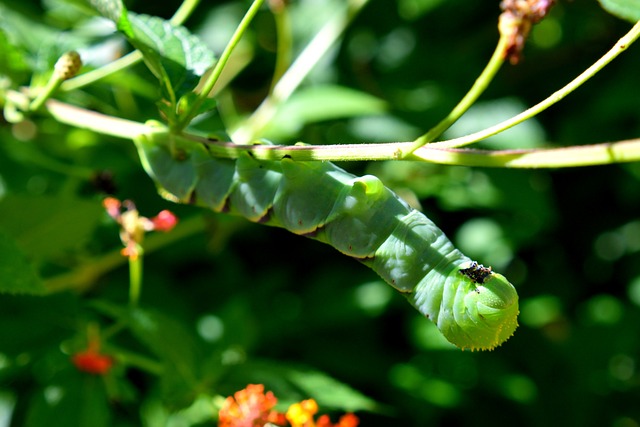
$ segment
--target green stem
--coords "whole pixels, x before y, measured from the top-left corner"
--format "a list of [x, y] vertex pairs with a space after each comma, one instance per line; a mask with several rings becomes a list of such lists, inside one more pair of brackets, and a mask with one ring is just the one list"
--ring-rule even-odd
[[182, 112], [174, 131], [178, 132], [185, 128], [197, 114], [200, 107], [209, 95], [220, 76], [234, 49], [246, 31], [250, 23], [265, 0], [254, 0], [251, 6], [236, 29], [229, 42], [222, 53], [213, 70], [209, 75], [195, 99], [189, 107], [189, 108]]
[[136, 244], [138, 253], [137, 256], [129, 256], [129, 271], [130, 275], [129, 300], [130, 306], [134, 307], [138, 306], [142, 286], [143, 270], [143, 262], [144, 250], [140, 244]]
[[291, 63], [293, 44], [291, 18], [287, 4], [283, 1], [280, 8], [272, 8], [274, 17], [277, 38], [276, 61], [270, 92], [273, 92], [276, 84], [285, 73]]
[[451, 148], [436, 148], [431, 145], [416, 150], [410, 158], [439, 164], [509, 168], [560, 168], [601, 165], [640, 161], [640, 139], [629, 140], [589, 145], [544, 149], [516, 150], [478, 150]]
[[[240, 145], [228, 142], [215, 142], [193, 135], [184, 134], [175, 137], [187, 142], [208, 144], [208, 151], [215, 157], [236, 159], [242, 152], [251, 152], [256, 159], [265, 160], [279, 160], [286, 156], [298, 161], [351, 161], [374, 160], [417, 160], [450, 165], [520, 168], [553, 168], [608, 164], [618, 162], [627, 162], [640, 160], [640, 139], [601, 144], [550, 149], [488, 151], [484, 150], [463, 150], [451, 148], [440, 148], [436, 142], [423, 147], [411, 153], [415, 142], [404, 142], [369, 144], [324, 145], [319, 146], [305, 145], [286, 146], [270, 145]], [[94, 129], [101, 128], [105, 134], [127, 138], [132, 138], [142, 133], [167, 132], [163, 129], [91, 112], [51, 100], [46, 104], [49, 109], [61, 122], [76, 126]], [[128, 135], [122, 135], [120, 122], [136, 132]], [[102, 120], [107, 120], [111, 125], [96, 125]], [[146, 242], [148, 251], [151, 239]], [[90, 123], [91, 119], [97, 123]]]
[[104, 66], [77, 76], [62, 83], [61, 88], [62, 91], [72, 91], [94, 83], [113, 74], [139, 63], [142, 59], [142, 53], [136, 50]]
[[232, 132], [232, 141], [242, 144], [255, 140], [272, 120], [281, 104], [286, 101], [318, 62], [336, 42], [356, 13], [366, 4], [369, 0], [350, 0], [347, 12], [339, 11], [326, 23], [305, 48], [275, 86], [271, 93], [262, 103], [254, 113]]
[[414, 141], [415, 145], [411, 151], [413, 151], [426, 144], [431, 142], [437, 138], [466, 112], [475, 102], [488, 86], [504, 63], [505, 53], [509, 43], [509, 39], [508, 34], [501, 34], [497, 45], [492, 56], [479, 77], [477, 78], [472, 87], [462, 99], [446, 117], [426, 133]]
[[162, 363], [147, 357], [112, 345], [110, 348], [115, 354], [119, 362], [125, 366], [134, 367], [160, 377], [165, 369]]
[[46, 102], [47, 111], [58, 121], [79, 128], [88, 129], [98, 133], [127, 139], [131, 139], [138, 135], [152, 131], [153, 128], [142, 123], [137, 122], [115, 117], [80, 108], [52, 99]]
[[640, 160], [640, 139], [619, 142], [546, 149], [514, 150], [481, 150], [446, 148], [437, 148], [432, 144], [420, 148], [411, 154], [413, 142], [374, 144], [357, 144], [312, 146], [308, 145], [284, 146], [254, 145], [238, 145], [231, 143], [208, 143], [208, 150], [214, 157], [235, 158], [242, 152], [250, 152], [253, 158], [264, 160], [279, 160], [286, 156], [298, 161], [351, 161], [374, 160], [419, 160], [431, 163], [465, 166], [516, 168], [555, 168], [600, 165], [636, 161]]
[[230, 142], [214, 142], [191, 135], [183, 135], [179, 138], [185, 141], [206, 143], [209, 152], [213, 157], [234, 159], [239, 157], [241, 153], [250, 153], [255, 159], [271, 161], [279, 161], [285, 156], [297, 161], [354, 161], [377, 160], [401, 160], [411, 154], [409, 150], [413, 147], [413, 142], [377, 143], [365, 144], [323, 145], [297, 145], [291, 146], [273, 145], [237, 144]]
[[586, 70], [568, 84], [538, 104], [515, 116], [498, 124], [478, 132], [462, 137], [440, 142], [433, 143], [432, 146], [442, 148], [449, 148], [465, 146], [487, 138], [510, 128], [538, 114], [561, 100], [583, 84], [597, 73], [624, 51], [640, 36], [640, 21], [638, 21], [627, 34], [622, 37], [608, 52]]
[[[87, 260], [73, 270], [69, 272], [50, 278], [45, 281], [45, 286], [48, 294], [71, 290], [75, 290], [79, 292], [85, 291], [103, 275], [122, 266], [127, 262], [127, 258], [122, 255], [120, 248], [98, 257]], [[182, 239], [202, 232], [206, 226], [202, 216], [194, 216], [178, 223], [178, 225], [169, 233], [153, 233], [146, 237], [145, 242], [145, 249], [147, 254], [151, 253], [161, 248], [169, 246]]]
[[199, 5], [200, 0], [184, 0], [178, 9], [171, 18], [169, 22], [175, 26], [182, 25]]
[[54, 72], [47, 83], [47, 85], [40, 91], [35, 99], [30, 103], [29, 107], [29, 111], [36, 111], [40, 109], [44, 104], [62, 84], [64, 80], [61, 78]]

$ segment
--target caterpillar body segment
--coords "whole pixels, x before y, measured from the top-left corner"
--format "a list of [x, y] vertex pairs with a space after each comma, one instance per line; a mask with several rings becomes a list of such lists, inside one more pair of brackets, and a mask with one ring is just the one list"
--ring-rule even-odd
[[479, 265], [461, 253], [435, 224], [421, 213], [413, 209], [374, 176], [357, 177], [328, 162], [299, 162], [287, 158], [271, 161], [256, 160], [248, 153], [232, 160], [211, 157], [203, 144], [175, 141], [167, 134], [153, 133], [139, 136], [135, 141], [144, 167], [157, 184], [162, 194], [174, 201], [199, 204], [215, 211], [241, 215], [252, 221], [279, 227], [326, 243], [369, 266], [388, 283], [403, 294], [424, 315], [433, 321], [448, 340], [462, 349], [492, 349], [507, 340], [517, 327], [518, 297], [514, 287], [501, 275]]

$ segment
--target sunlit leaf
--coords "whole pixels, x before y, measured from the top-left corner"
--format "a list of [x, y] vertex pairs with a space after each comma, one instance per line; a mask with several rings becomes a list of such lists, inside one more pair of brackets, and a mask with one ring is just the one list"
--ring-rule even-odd
[[268, 389], [273, 389], [276, 395], [282, 397], [287, 396], [292, 400], [311, 398], [315, 399], [321, 407], [328, 409], [335, 409], [347, 411], [356, 411], [360, 410], [375, 411], [378, 407], [378, 403], [364, 394], [320, 371], [274, 361], [262, 361], [258, 362], [254, 361], [240, 365], [232, 370], [233, 378], [245, 383], [257, 382], [264, 383]]
[[93, 7], [103, 16], [109, 19], [115, 23], [118, 29], [129, 37], [133, 37], [132, 29], [127, 17], [127, 11], [122, 1], [120, 0], [89, 0], [92, 7]]
[[25, 53], [16, 46], [11, 43], [4, 31], [0, 30], [0, 51], [4, 53], [0, 57], [0, 74], [11, 76], [13, 77], [24, 73], [28, 71], [28, 66]]
[[170, 22], [157, 17], [130, 13], [129, 18], [132, 26], [133, 32], [130, 42], [143, 53], [145, 62], [154, 75], [158, 78], [163, 89], [163, 94], [165, 98], [171, 105], [175, 105], [181, 96], [195, 88], [200, 78], [213, 64], [215, 60], [213, 52], [197, 37], [181, 26], [174, 26]]
[[56, 31], [37, 22], [28, 18], [27, 16], [17, 13], [0, 3], [0, 28], [5, 32], [10, 43], [16, 46], [22, 46], [28, 49], [32, 53], [37, 51], [39, 46], [56, 36]]
[[626, 20], [633, 22], [640, 20], [640, 0], [599, 0], [599, 1], [603, 8], [613, 15]]
[[[27, 16], [16, 12], [0, 4], [0, 29], [5, 33], [8, 43], [14, 47], [24, 51], [24, 60], [36, 71], [48, 75], [52, 71], [54, 63], [64, 52], [80, 48], [88, 43], [88, 37], [76, 32], [62, 32], [31, 19]], [[16, 59], [15, 50], [9, 52], [8, 56], [2, 48], [2, 62]], [[19, 64], [11, 64], [13, 68]]]

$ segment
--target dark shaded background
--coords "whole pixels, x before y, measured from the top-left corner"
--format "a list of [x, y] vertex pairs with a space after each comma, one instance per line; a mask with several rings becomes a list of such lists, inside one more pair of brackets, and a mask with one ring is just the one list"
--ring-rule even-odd
[[[315, 396], [323, 411], [359, 409], [352, 394], [332, 402], [337, 389], [313, 379], [306, 369], [318, 370], [378, 402], [373, 411], [358, 411], [362, 426], [493, 425], [639, 426], [640, 414], [639, 334], [640, 330], [640, 165], [632, 164], [558, 170], [496, 170], [395, 163], [345, 164], [354, 173], [375, 173], [400, 194], [414, 194], [424, 210], [466, 254], [503, 272], [517, 287], [521, 300], [521, 325], [512, 339], [492, 353], [462, 352], [443, 343], [432, 326], [366, 268], [323, 245], [288, 233], [162, 200], [138, 164], [134, 148], [128, 142], [89, 135], [38, 118], [38, 136], [23, 149], [8, 123], [1, 127], [0, 170], [5, 195], [100, 200], [101, 194], [85, 179], [57, 171], [38, 160], [38, 152], [62, 164], [75, 164], [92, 171], [111, 170], [118, 198], [131, 198], [146, 216], [168, 207], [183, 219], [204, 216], [207, 226], [202, 232], [159, 249], [146, 257], [142, 305], [174, 320], [199, 347], [203, 360], [216, 353], [222, 361], [208, 381], [195, 393], [138, 369], [120, 370], [106, 386], [97, 379], [91, 390], [103, 390], [94, 425], [153, 425], [148, 414], [163, 401], [173, 408], [188, 406], [195, 395], [228, 395], [250, 383], [262, 382], [285, 402]], [[404, 0], [371, 2], [352, 24], [330, 63], [322, 65], [313, 82], [344, 85], [377, 96], [389, 105], [385, 114], [306, 123], [297, 134], [275, 140], [279, 142], [332, 143], [411, 140], [439, 121], [463, 95], [485, 65], [497, 40], [498, 2]], [[40, 425], [50, 414], [38, 398], [62, 383], [88, 387], [86, 380], [67, 370], [64, 349], [80, 339], [89, 321], [108, 328], [114, 321], [95, 301], [126, 306], [128, 273], [124, 265], [106, 275], [83, 293], [65, 292], [46, 297], [0, 296], [0, 400], [13, 409], [12, 425]], [[452, 129], [449, 136], [481, 129], [537, 103], [575, 77], [608, 50], [631, 26], [607, 14], [595, 1], [562, 1], [533, 33], [520, 65], [505, 65], [462, 127]], [[511, 135], [484, 142], [483, 146], [506, 148], [577, 145], [633, 138], [640, 134], [640, 53], [635, 45], [575, 93]], [[266, 10], [252, 28], [253, 59], [231, 85], [231, 93], [242, 108], [253, 109], [267, 91], [274, 61], [274, 27]], [[117, 229], [104, 217], [90, 240], [47, 259], [33, 260], [45, 277], [53, 276], [84, 258], [118, 248]], [[158, 117], [152, 101], [113, 82], [88, 89], [89, 96], [68, 99], [97, 108], [109, 103], [130, 108], [109, 111], [137, 120]], [[219, 49], [208, 37], [215, 15], [237, 20], [247, 2], [206, 2], [186, 25]], [[6, 5], [64, 30], [74, 25], [54, 13], [56, 3], [10, 2]], [[128, 9], [169, 18], [179, 3], [128, 2]], [[133, 333], [119, 333], [110, 344], [115, 349], [150, 353]], [[60, 425], [80, 425], [74, 405], [55, 413]], [[297, 1], [301, 17], [333, 6]], [[293, 382], [290, 367], [299, 367], [303, 379]], [[221, 124], [214, 118], [200, 126], [216, 130]], [[154, 79], [140, 67], [142, 77], [152, 85]], [[10, 209], [0, 203], [0, 218]]]

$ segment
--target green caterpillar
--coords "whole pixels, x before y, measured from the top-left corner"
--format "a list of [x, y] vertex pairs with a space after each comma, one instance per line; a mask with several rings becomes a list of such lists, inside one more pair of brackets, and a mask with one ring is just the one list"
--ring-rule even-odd
[[247, 153], [234, 160], [211, 157], [205, 144], [181, 142], [165, 133], [150, 133], [135, 140], [144, 169], [155, 181], [164, 195], [176, 201], [203, 205], [215, 211], [241, 215], [252, 221], [279, 227], [326, 243], [369, 266], [388, 283], [403, 294], [423, 314], [433, 321], [448, 340], [462, 349], [492, 349], [507, 340], [517, 327], [518, 297], [514, 287], [501, 275], [474, 262], [457, 250], [439, 228], [423, 214], [413, 209], [374, 176], [357, 177], [328, 162], [300, 162], [285, 158], [278, 161], [259, 161]]

